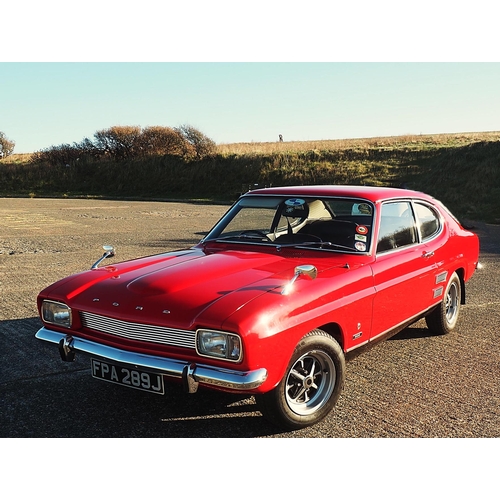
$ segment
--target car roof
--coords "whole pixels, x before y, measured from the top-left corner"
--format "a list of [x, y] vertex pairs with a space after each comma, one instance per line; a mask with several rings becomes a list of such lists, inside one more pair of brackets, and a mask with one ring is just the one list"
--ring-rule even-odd
[[274, 195], [297, 196], [336, 196], [358, 198], [362, 198], [375, 203], [389, 199], [402, 198], [418, 198], [430, 201], [434, 198], [421, 192], [406, 189], [390, 187], [366, 186], [334, 185], [312, 185], [308, 186], [297, 186], [275, 187], [257, 189], [244, 194], [247, 195]]

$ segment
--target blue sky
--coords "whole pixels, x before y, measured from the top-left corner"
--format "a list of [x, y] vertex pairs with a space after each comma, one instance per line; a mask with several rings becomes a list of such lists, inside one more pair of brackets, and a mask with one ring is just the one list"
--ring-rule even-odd
[[94, 132], [116, 125], [167, 126], [194, 125], [217, 143], [276, 141], [280, 133], [288, 141], [500, 130], [500, 67], [495, 16], [488, 1], [478, 0], [466, 9], [458, 8], [456, 2], [445, 0], [425, 0], [403, 7], [400, 2], [359, 0], [345, 5], [338, 2], [313, 0], [299, 9], [281, 0], [254, 0], [250, 6], [227, 0], [193, 1], [180, 6], [154, 0], [144, 0], [132, 10], [124, 2], [88, 0], [83, 8], [55, 0], [47, 0], [41, 4], [19, 0], [2, 7], [5, 19], [0, 34], [0, 130], [16, 143], [15, 153], [29, 152], [93, 137]]
[[193, 125], [218, 143], [276, 141], [281, 133], [286, 141], [315, 140], [414, 134], [427, 134], [500, 130], [500, 63], [195, 63], [53, 63], [0, 63], [0, 130], [16, 143], [15, 153], [31, 152], [60, 144], [78, 142], [100, 130], [114, 125], [165, 126]]

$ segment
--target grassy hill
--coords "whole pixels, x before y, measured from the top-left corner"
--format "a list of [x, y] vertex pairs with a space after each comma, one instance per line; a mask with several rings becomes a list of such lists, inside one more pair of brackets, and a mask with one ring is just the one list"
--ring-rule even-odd
[[295, 142], [223, 144], [217, 146], [217, 154], [202, 160], [186, 162], [177, 157], [159, 156], [138, 160], [89, 162], [74, 161], [70, 166], [30, 163], [30, 155], [13, 155], [0, 161], [0, 196], [65, 196], [128, 197], [140, 199], [193, 199], [233, 201], [239, 193], [254, 185], [335, 184], [362, 184], [404, 186], [427, 192], [444, 202], [459, 217], [500, 223], [500, 132], [387, 137], [364, 139]]

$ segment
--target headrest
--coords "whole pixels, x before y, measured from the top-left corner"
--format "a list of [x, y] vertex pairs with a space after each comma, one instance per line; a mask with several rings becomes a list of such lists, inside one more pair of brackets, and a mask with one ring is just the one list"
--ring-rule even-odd
[[299, 218], [303, 219], [307, 218], [309, 213], [309, 209], [307, 204], [304, 199], [296, 198], [291, 198], [284, 201], [282, 205], [281, 212], [282, 216], [292, 218]]

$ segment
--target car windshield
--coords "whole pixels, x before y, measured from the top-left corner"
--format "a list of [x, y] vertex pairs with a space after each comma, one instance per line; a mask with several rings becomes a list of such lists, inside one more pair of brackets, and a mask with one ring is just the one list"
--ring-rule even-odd
[[372, 223], [374, 210], [372, 204], [363, 199], [270, 196], [256, 195], [247, 195], [238, 201], [209, 233], [203, 241], [229, 241], [237, 243], [245, 243], [286, 246], [307, 246], [313, 248], [359, 253], [368, 252], [370, 247]]

